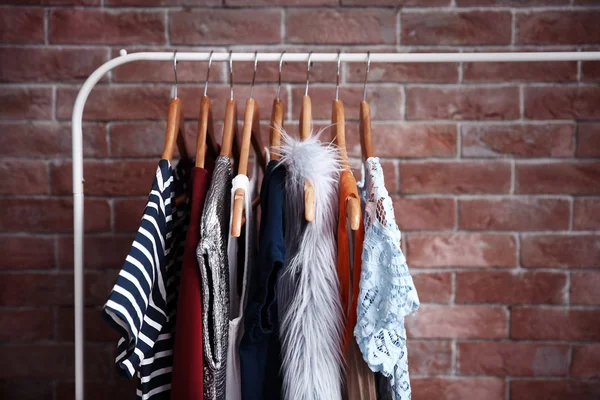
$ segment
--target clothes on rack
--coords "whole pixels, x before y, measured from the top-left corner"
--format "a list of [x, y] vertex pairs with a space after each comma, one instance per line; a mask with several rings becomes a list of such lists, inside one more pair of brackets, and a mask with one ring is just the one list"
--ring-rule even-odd
[[[137, 399], [206, 400], [341, 400], [410, 399], [405, 317], [417, 310], [420, 302], [400, 246], [400, 232], [395, 222], [393, 205], [384, 184], [382, 167], [377, 157], [366, 158], [364, 182], [355, 182], [343, 148], [320, 140], [323, 135], [305, 135], [301, 141], [280, 130], [281, 143], [275, 151], [282, 159], [268, 162], [258, 198], [259, 213], [253, 209], [261, 176], [256, 160], [250, 179], [243, 173], [233, 176], [235, 156], [223, 155], [207, 160], [208, 168], [192, 167], [192, 160], [182, 159], [174, 170], [169, 159], [160, 160], [137, 235], [103, 311], [107, 319], [122, 336], [118, 343], [116, 364], [127, 377], [138, 377]], [[235, 193], [244, 189], [243, 217], [238, 239], [232, 233]], [[306, 203], [307, 187], [314, 193], [314, 202]], [[311, 218], [306, 215], [307, 203], [314, 208]]]
[[401, 234], [395, 221], [394, 208], [385, 186], [383, 170], [378, 158], [372, 157], [367, 159], [363, 168], [366, 172], [364, 183], [360, 184], [364, 206], [364, 218], [365, 232], [362, 257], [362, 268], [358, 306], [358, 318], [354, 333], [365, 360], [374, 372], [380, 372], [389, 378], [394, 392], [394, 400], [411, 399], [411, 392], [408, 369], [408, 358], [404, 317], [416, 311], [419, 306], [419, 299], [403, 253], [400, 246]]
[[280, 400], [282, 383], [281, 376], [281, 346], [279, 338], [278, 297], [277, 281], [285, 260], [286, 250], [284, 239], [284, 205], [286, 174], [286, 166], [276, 161], [270, 161], [263, 179], [260, 199], [261, 213], [258, 257], [249, 279], [249, 299], [244, 318], [245, 331], [240, 346], [240, 354], [242, 387], [242, 400], [260, 399], [269, 400]]
[[159, 163], [137, 234], [111, 293], [103, 309], [104, 317], [120, 335], [118, 344], [116, 361], [120, 372], [131, 378], [137, 374], [137, 397], [152, 399], [170, 399], [173, 346], [173, 329], [175, 325], [175, 316], [177, 289], [177, 264], [181, 262], [182, 249], [185, 237], [186, 211], [187, 202], [183, 204], [183, 210], [176, 210], [175, 198], [186, 191], [186, 170], [190, 166], [184, 159], [178, 166], [178, 175], [173, 171], [169, 161], [162, 159]]

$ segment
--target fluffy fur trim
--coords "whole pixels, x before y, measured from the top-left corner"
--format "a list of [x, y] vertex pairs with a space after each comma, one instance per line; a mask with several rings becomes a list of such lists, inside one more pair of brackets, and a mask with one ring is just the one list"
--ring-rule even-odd
[[[338, 180], [340, 169], [339, 157], [335, 146], [323, 144], [319, 141], [320, 134], [302, 142], [282, 132], [281, 161], [287, 168], [285, 213], [285, 239], [287, 248], [286, 261], [278, 282], [278, 296], [283, 363], [283, 398], [289, 400], [341, 400], [342, 371], [341, 338], [343, 324], [339, 286], [336, 268], [336, 232], [338, 209]], [[304, 179], [311, 181], [315, 191], [315, 220], [307, 224], [304, 219]]]

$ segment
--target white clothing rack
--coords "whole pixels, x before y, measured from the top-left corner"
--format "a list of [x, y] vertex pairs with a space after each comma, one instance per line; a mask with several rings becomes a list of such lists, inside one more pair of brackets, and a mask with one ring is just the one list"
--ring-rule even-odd
[[[129, 54], [123, 49], [119, 56], [103, 64], [91, 74], [81, 87], [75, 102], [72, 115], [73, 200], [74, 214], [74, 279], [75, 311], [75, 380], [76, 400], [84, 400], [84, 338], [83, 259], [84, 216], [82, 121], [84, 107], [91, 90], [107, 72], [120, 65], [135, 61], [174, 61], [175, 52], [141, 52]], [[370, 58], [371, 63], [409, 63], [514, 62], [582, 61], [600, 60], [600, 51], [594, 52], [517, 52], [495, 53], [371, 53]], [[308, 62], [310, 56], [312, 62], [339, 62], [347, 62], [366, 63], [368, 58], [367, 53], [303, 53], [263, 53], [257, 53], [258, 62], [279, 62], [281, 58], [288, 62]], [[209, 61], [210, 52], [176, 52], [176, 61]], [[255, 61], [255, 53], [247, 52], [234, 53], [230, 56], [233, 62]], [[217, 62], [229, 61], [230, 53], [213, 53], [212, 61]]]

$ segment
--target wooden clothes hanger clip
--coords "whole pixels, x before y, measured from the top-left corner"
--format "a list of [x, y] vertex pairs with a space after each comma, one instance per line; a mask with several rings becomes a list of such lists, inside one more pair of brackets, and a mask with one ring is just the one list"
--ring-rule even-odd
[[281, 81], [283, 58], [285, 51], [283, 51], [280, 56], [278, 80], [278, 86], [276, 99], [273, 102], [270, 124], [270, 134], [269, 138], [270, 142], [271, 156], [272, 160], [280, 160], [281, 132], [283, 128], [284, 110], [284, 104], [280, 99]]
[[[309, 77], [311, 62], [312, 52], [310, 52], [308, 57], [307, 70], [307, 77], [305, 93], [302, 104], [300, 120], [300, 139], [303, 141], [311, 137], [312, 109], [310, 97], [308, 95]], [[314, 221], [315, 215], [315, 194], [313, 184], [307, 179], [305, 179], [304, 186], [304, 210], [305, 220], [309, 222]]]
[[[338, 51], [338, 63], [336, 85], [336, 96], [333, 102], [332, 109], [332, 123], [334, 124], [335, 134], [334, 138], [337, 144], [341, 159], [341, 163], [344, 170], [350, 171], [350, 165], [347, 151], [345, 133], [345, 119], [343, 103], [339, 99], [339, 85], [340, 63], [340, 54]], [[346, 197], [346, 217], [352, 230], [355, 231], [359, 229], [362, 216], [361, 212], [359, 199], [353, 196]]]
[[[238, 176], [242, 175], [247, 177], [250, 148], [251, 144], [254, 149], [256, 159], [255, 160], [264, 171], [265, 165], [265, 157], [263, 153], [263, 147], [260, 137], [260, 116], [258, 103], [253, 97], [253, 90], [255, 81], [257, 62], [257, 56], [258, 52], [255, 52], [254, 76], [252, 80], [250, 96], [246, 103], [242, 133], [242, 139], [238, 169]], [[234, 193], [233, 202], [233, 208], [231, 234], [234, 237], [239, 237], [241, 233], [241, 228], [244, 221], [244, 216], [245, 198], [246, 194], [244, 188], [237, 188]]]
[[207, 92], [210, 70], [212, 62], [213, 51], [211, 50], [208, 63], [207, 74], [203, 96], [201, 98], [199, 114], [196, 151], [196, 159], [195, 166], [199, 168], [204, 168], [205, 164], [205, 160], [208, 144], [208, 151], [215, 157], [219, 155], [220, 149], [214, 137], [214, 129], [212, 113], [212, 107], [210, 98], [207, 96]]
[[374, 151], [372, 139], [371, 114], [369, 105], [366, 99], [366, 92], [368, 76], [370, 68], [370, 50], [367, 54], [367, 63], [363, 91], [363, 97], [360, 103], [360, 108], [359, 131], [361, 147], [361, 153], [363, 161], [371, 157], [374, 157]]

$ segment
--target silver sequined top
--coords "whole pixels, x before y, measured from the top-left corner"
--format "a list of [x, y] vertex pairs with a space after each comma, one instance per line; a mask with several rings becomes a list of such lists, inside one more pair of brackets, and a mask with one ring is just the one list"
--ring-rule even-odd
[[220, 155], [215, 162], [215, 166], [210, 187], [207, 194], [201, 222], [201, 240], [197, 247], [196, 254], [202, 280], [202, 288], [203, 308], [202, 312], [203, 326], [203, 349], [204, 359], [203, 366], [204, 372], [203, 387], [205, 400], [226, 400], [226, 366], [228, 346], [229, 312], [229, 278], [227, 250], [227, 243], [230, 213], [232, 170], [232, 160]]

